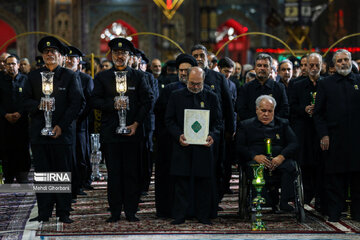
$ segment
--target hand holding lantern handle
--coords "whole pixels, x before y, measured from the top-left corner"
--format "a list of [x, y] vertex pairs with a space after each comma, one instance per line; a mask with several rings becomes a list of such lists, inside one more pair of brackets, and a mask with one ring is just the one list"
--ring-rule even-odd
[[56, 134], [53, 132], [52, 123], [52, 112], [55, 111], [55, 98], [49, 96], [53, 93], [53, 82], [54, 72], [41, 72], [42, 80], [42, 91], [45, 96], [46, 97], [42, 97], [40, 102], [39, 109], [44, 111], [45, 125], [45, 126], [41, 131], [41, 135], [46, 136], [53, 136]]
[[118, 110], [119, 121], [119, 125], [116, 130], [117, 135], [118, 134], [128, 134], [132, 131], [126, 127], [126, 114], [128, 109], [129, 111], [129, 100], [128, 96], [124, 96], [127, 90], [127, 84], [126, 71], [117, 71], [113, 73], [115, 73], [116, 85], [116, 90], [119, 94], [120, 96], [115, 97], [114, 100], [115, 101], [114, 106], [115, 109]]

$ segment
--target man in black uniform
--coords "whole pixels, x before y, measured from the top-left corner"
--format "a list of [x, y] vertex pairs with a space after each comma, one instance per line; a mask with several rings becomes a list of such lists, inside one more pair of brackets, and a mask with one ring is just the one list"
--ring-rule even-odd
[[[258, 116], [240, 122], [237, 132], [237, 151], [241, 158], [247, 166], [254, 163], [264, 164], [266, 169], [273, 171], [273, 174], [281, 173], [281, 192], [280, 209], [286, 211], [290, 211], [294, 209], [288, 203], [294, 196], [293, 182], [296, 176], [296, 172], [295, 163], [293, 157], [298, 146], [296, 136], [289, 125], [288, 120], [276, 117], [274, 117], [274, 113], [276, 106], [276, 101], [273, 97], [266, 95], [262, 95], [256, 99], [256, 115]], [[268, 159], [266, 155], [265, 139], [269, 137], [272, 141], [272, 159]], [[265, 177], [265, 181], [268, 182], [269, 176], [266, 172]], [[273, 207], [277, 204], [277, 203], [272, 202]]]
[[5, 140], [3, 146], [4, 150], [3, 154], [3, 167], [5, 183], [13, 183], [15, 177], [18, 183], [23, 183], [28, 181], [27, 177], [30, 167], [29, 143], [28, 124], [28, 119], [27, 112], [23, 110], [22, 101], [22, 97], [25, 83], [27, 80], [27, 75], [19, 73], [19, 58], [15, 55], [11, 55], [5, 59], [5, 63], [6, 73], [0, 83], [0, 107], [1, 123], [4, 127], [2, 134], [3, 134]]
[[[73, 149], [72, 147], [74, 136], [75, 121], [77, 117], [82, 101], [82, 94], [75, 73], [59, 66], [60, 51], [64, 54], [65, 52], [64, 45], [57, 39], [53, 37], [43, 37], [38, 44], [38, 49], [42, 54], [46, 66], [29, 73], [27, 85], [26, 83], [24, 91], [24, 107], [30, 114], [31, 120], [30, 133], [30, 137], [34, 159], [35, 172], [71, 172], [71, 165]], [[32, 220], [44, 221], [48, 221], [52, 213], [54, 203], [56, 203], [56, 214], [62, 222], [67, 223], [74, 222], [69, 217], [69, 212], [71, 204], [71, 193], [37, 193], [38, 209], [38, 217]], [[38, 109], [42, 104], [41, 99], [44, 95], [42, 92], [42, 78], [40, 72], [54, 72], [53, 85], [53, 92], [50, 96], [55, 98], [55, 111], [52, 112], [52, 123], [54, 136], [50, 137], [41, 135], [41, 129], [45, 126], [44, 115], [44, 111]]]
[[[121, 211], [124, 211], [127, 220], [132, 222], [140, 220], [135, 216], [138, 206], [140, 187], [140, 162], [141, 142], [144, 136], [142, 126], [144, 119], [148, 115], [152, 105], [153, 97], [152, 93], [145, 79], [145, 75], [141, 72], [128, 67], [128, 63], [130, 56], [130, 52], [134, 52], [134, 47], [132, 43], [123, 38], [115, 38], [109, 42], [113, 61], [115, 66], [112, 69], [101, 72], [95, 77], [92, 101], [93, 107], [102, 111], [101, 128], [100, 134], [108, 173], [108, 199], [110, 207], [111, 217], [106, 222], [115, 222], [120, 220]], [[118, 94], [116, 90], [115, 71], [126, 71], [127, 80], [127, 90], [125, 94], [129, 99], [128, 103], [122, 102], [115, 102], [114, 99]], [[116, 129], [119, 125], [118, 109], [120, 105], [127, 108], [126, 121], [127, 128], [131, 131], [128, 135], [116, 134]]]
[[288, 118], [289, 112], [288, 98], [287, 98], [284, 86], [276, 82], [270, 78], [271, 67], [272, 63], [272, 59], [270, 55], [266, 54], [260, 54], [256, 57], [255, 64], [256, 79], [246, 84], [241, 88], [240, 93], [237, 99], [237, 112], [240, 120], [245, 120], [256, 116], [256, 111], [255, 101], [259, 96], [264, 95], [270, 95], [276, 99], [277, 105], [275, 109], [275, 115], [284, 118]]
[[173, 213], [171, 213], [173, 201], [173, 186], [174, 184], [173, 179], [170, 175], [170, 163], [172, 151], [172, 144], [171, 137], [165, 125], [165, 114], [171, 93], [176, 90], [186, 88], [187, 74], [189, 68], [193, 66], [198, 66], [195, 58], [188, 54], [180, 54], [176, 59], [176, 69], [177, 67], [179, 81], [167, 85], [161, 93], [156, 103], [154, 111], [156, 116], [156, 125], [155, 132], [159, 150], [155, 164], [155, 195], [156, 215], [159, 217], [171, 217]]
[[[136, 56], [138, 61], [136, 69], [144, 73], [146, 81], [152, 92], [153, 96], [153, 100], [151, 109], [149, 113], [146, 117], [144, 121], [144, 145], [142, 163], [142, 185], [141, 194], [146, 195], [149, 188], [152, 174], [153, 164], [153, 158], [152, 160], [154, 149], [153, 135], [155, 128], [155, 121], [154, 106], [157, 99], [159, 95], [158, 88], [158, 82], [156, 78], [155, 79], [152, 73], [146, 72], [146, 65], [149, 61], [142, 50], [136, 48], [134, 55]], [[145, 61], [145, 68], [141, 68], [142, 62]]]
[[[214, 185], [215, 181], [214, 169], [215, 165], [212, 144], [219, 139], [219, 134], [222, 127], [221, 118], [222, 120], [220, 105], [218, 99], [215, 94], [210, 91], [203, 88], [205, 73], [200, 67], [193, 67], [188, 70], [188, 74], [187, 87], [173, 92], [168, 103], [165, 118], [167, 128], [173, 139], [173, 153], [171, 159], [171, 165], [170, 172], [175, 178], [175, 195], [173, 211], [175, 220], [171, 224], [179, 224], [184, 223], [188, 209], [192, 203], [195, 207], [195, 215], [201, 224], [211, 224], [210, 220], [213, 209], [212, 203], [216, 200]], [[186, 141], [184, 134], [184, 109], [197, 109], [210, 110], [209, 129], [209, 133], [205, 145], [189, 145]]]
[[79, 178], [79, 192], [83, 194], [83, 188], [87, 189], [91, 189], [91, 173], [92, 171], [90, 161], [90, 143], [89, 122], [88, 117], [91, 111], [90, 102], [91, 93], [93, 89], [94, 85], [93, 80], [88, 74], [83, 73], [79, 70], [80, 58], [85, 55], [77, 48], [73, 46], [68, 46], [69, 50], [67, 54], [66, 63], [65, 62], [66, 67], [76, 73], [85, 99], [85, 106], [82, 106], [82, 110], [77, 120], [76, 127], [76, 159], [77, 167]]
[[348, 183], [350, 184], [351, 206], [351, 217], [357, 221], [360, 221], [360, 184], [358, 184], [358, 178], [360, 174], [360, 164], [358, 151], [360, 144], [360, 127], [359, 123], [360, 115], [360, 76], [351, 72], [351, 53], [344, 49], [340, 49], [334, 54], [333, 59], [336, 69], [336, 73], [318, 82], [314, 113], [314, 117], [316, 128], [320, 138], [320, 146], [322, 150], [328, 152], [328, 156], [325, 160], [325, 175], [327, 197], [329, 221], [336, 222], [340, 220], [341, 212], [344, 206], [345, 200], [344, 190], [348, 188]]

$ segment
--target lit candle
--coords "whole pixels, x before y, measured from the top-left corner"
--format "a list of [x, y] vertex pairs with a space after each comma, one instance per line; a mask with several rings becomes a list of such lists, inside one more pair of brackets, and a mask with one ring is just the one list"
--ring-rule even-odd
[[270, 138], [266, 138], [265, 140], [266, 144], [266, 154], [270, 156], [272, 155], [272, 149], [271, 140]]
[[313, 104], [315, 104], [316, 96], [317, 92], [311, 92], [312, 101], [310, 102]]

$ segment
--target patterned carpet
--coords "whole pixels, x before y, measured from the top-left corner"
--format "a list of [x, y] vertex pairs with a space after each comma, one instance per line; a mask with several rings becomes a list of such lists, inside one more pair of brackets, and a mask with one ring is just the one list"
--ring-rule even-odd
[[31, 210], [36, 202], [35, 194], [31, 193], [0, 193], [0, 239], [22, 239], [23, 231], [30, 214]]
[[[91, 191], [87, 191], [88, 195], [79, 197], [77, 203], [73, 205], [75, 211], [71, 213], [71, 218], [76, 221], [71, 224], [64, 224], [57, 222], [54, 216], [49, 223], [42, 224], [37, 231], [36, 236], [65, 236], [98, 235], [113, 235], [180, 234], [235, 234], [254, 233], [251, 229], [251, 222], [239, 219], [237, 215], [237, 194], [230, 195], [226, 195], [220, 206], [225, 210], [219, 213], [219, 217], [213, 221], [213, 225], [209, 226], [200, 224], [195, 220], [187, 220], [185, 224], [174, 226], [170, 224], [171, 219], [159, 219], [155, 216], [153, 183], [148, 196], [141, 198], [145, 201], [139, 205], [140, 210], [137, 215], [141, 222], [129, 223], [123, 215], [119, 222], [113, 223], [106, 223], [105, 221], [109, 216], [106, 191], [106, 183], [102, 182], [98, 182], [94, 184], [95, 189]], [[343, 233], [347, 231], [354, 233], [360, 233], [360, 224], [356, 222], [345, 220], [341, 224], [346, 230], [327, 222], [318, 214], [312, 211], [307, 211], [307, 219], [305, 223], [301, 223], [297, 222], [293, 214], [273, 214], [269, 212], [264, 212], [264, 220], [267, 226], [267, 233], [328, 233]], [[237, 193], [236, 180], [233, 180], [232, 188]]]

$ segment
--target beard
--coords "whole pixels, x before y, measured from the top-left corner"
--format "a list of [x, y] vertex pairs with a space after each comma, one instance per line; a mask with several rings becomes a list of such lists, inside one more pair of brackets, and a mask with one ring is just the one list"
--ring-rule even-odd
[[335, 66], [337, 73], [343, 76], [344, 76], [348, 75], [351, 71], [352, 70], [352, 66], [351, 65], [347, 68], [344, 68]]
[[188, 86], [188, 90], [192, 93], [196, 94], [200, 93], [203, 89], [203, 87], [199, 89], [197, 89], [189, 88]]

